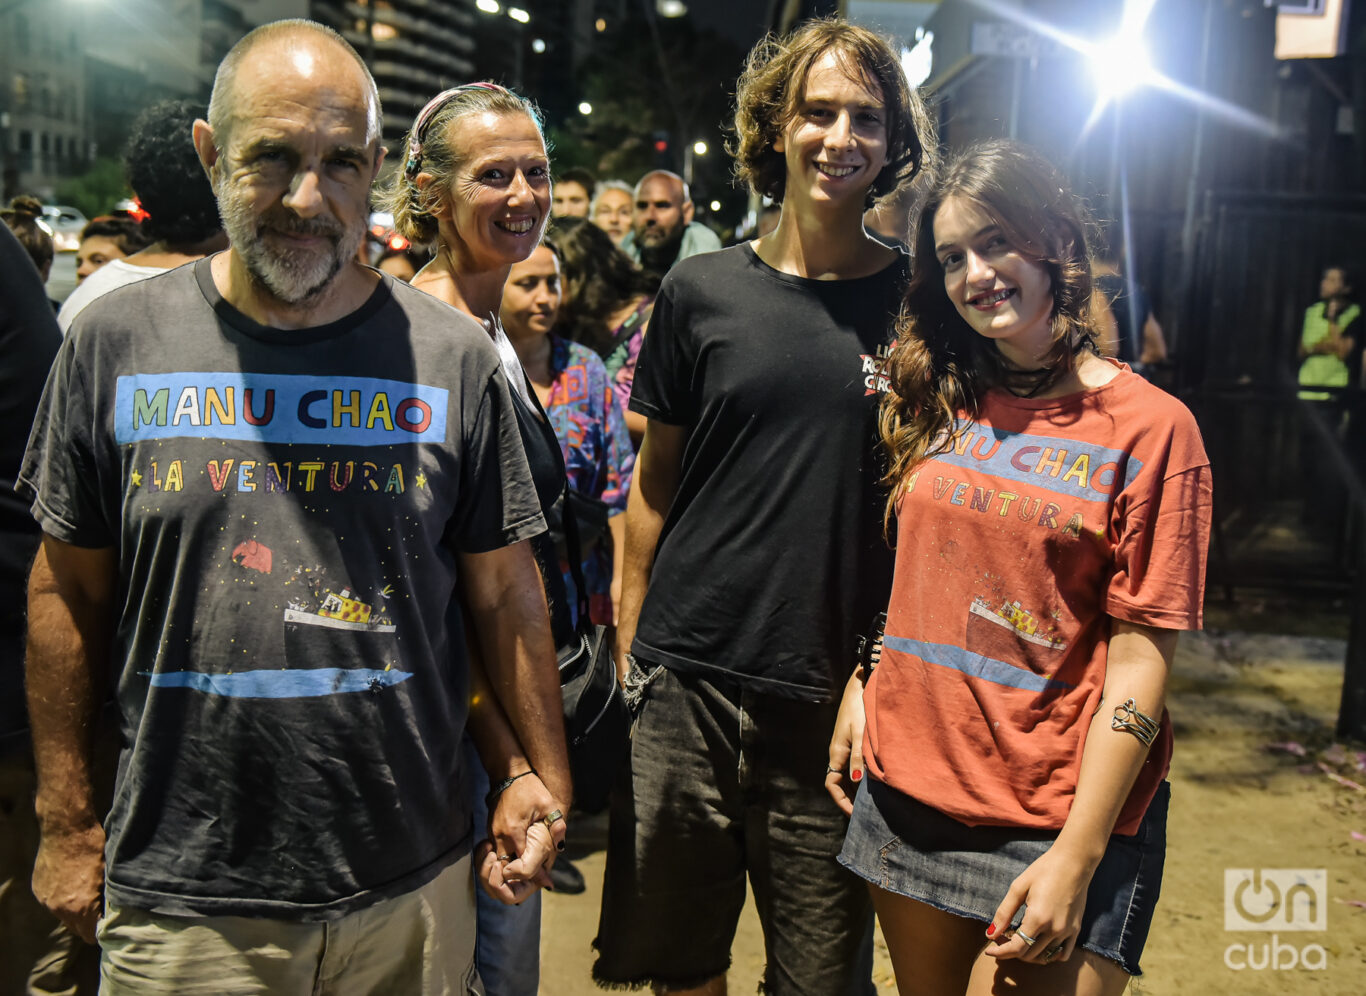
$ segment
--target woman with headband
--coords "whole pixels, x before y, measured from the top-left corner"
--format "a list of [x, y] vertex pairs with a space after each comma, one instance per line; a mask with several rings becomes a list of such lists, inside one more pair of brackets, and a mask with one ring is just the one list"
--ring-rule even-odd
[[[405, 142], [406, 160], [388, 200], [396, 231], [414, 243], [434, 245], [434, 259], [413, 277], [411, 284], [481, 321], [501, 353], [529, 464], [543, 510], [548, 510], [564, 490], [564, 469], [556, 434], [542, 414], [516, 355], [498, 320], [504, 289], [512, 265], [526, 259], [539, 244], [550, 212], [551, 187], [548, 157], [537, 114], [529, 102], [495, 83], [474, 83], [446, 90], [422, 108]], [[540, 897], [536, 892], [516, 906], [502, 905], [481, 892], [478, 896], [477, 965], [489, 992], [505, 996], [535, 996], [538, 989]], [[488, 785], [476, 786], [476, 834], [492, 808], [489, 832], [498, 840], [503, 814], [515, 814], [521, 826], [548, 814], [568, 812], [571, 787], [566, 773], [537, 773], [523, 760], [502, 773], [502, 782], [485, 797]], [[574, 632], [554, 544], [545, 533], [531, 542], [545, 584], [557, 646]], [[516, 690], [475, 686], [471, 725], [479, 724], [480, 738], [516, 739], [497, 701]], [[515, 855], [482, 848], [483, 862], [504, 864]], [[483, 765], [473, 763], [476, 781], [482, 781]]]

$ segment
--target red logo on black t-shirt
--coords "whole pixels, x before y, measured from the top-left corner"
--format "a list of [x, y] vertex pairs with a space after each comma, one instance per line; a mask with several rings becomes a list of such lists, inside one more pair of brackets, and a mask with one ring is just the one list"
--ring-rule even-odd
[[892, 342], [878, 347], [876, 354], [860, 354], [865, 396], [877, 393], [884, 393], [888, 390], [890, 385], [886, 367], [887, 361], [896, 344]]

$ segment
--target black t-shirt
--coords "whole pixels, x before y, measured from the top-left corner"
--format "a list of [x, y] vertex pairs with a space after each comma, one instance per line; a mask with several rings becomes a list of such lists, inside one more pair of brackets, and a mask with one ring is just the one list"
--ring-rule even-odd
[[[518, 391], [512, 391], [512, 401], [528, 463], [542, 512], [551, 527], [559, 523], [567, 473], [557, 437], [524, 374], [530, 404]], [[552, 635], [557, 647], [570, 643], [575, 633], [552, 528], [532, 538], [531, 545], [544, 586], [550, 616]]]
[[771, 693], [813, 699], [831, 699], [853, 670], [855, 638], [887, 604], [893, 559], [882, 532], [881, 460], [876, 451], [876, 409], [883, 389], [877, 373], [887, 353], [909, 268], [905, 257], [870, 277], [833, 282], [796, 277], [772, 269], [747, 244], [682, 260], [664, 280], [641, 354], [629, 406], [649, 418], [688, 428], [679, 488], [663, 526], [633, 648], [638, 657], [681, 671], [726, 675]]
[[297, 330], [263, 328], [221, 299], [205, 260], [106, 294], [78, 316], [52, 370], [20, 480], [45, 531], [75, 546], [114, 548], [119, 558], [111, 662], [124, 744], [107, 832], [107, 890], [118, 905], [169, 912], [313, 919], [334, 916], [416, 888], [468, 851], [472, 823], [460, 741], [467, 713], [468, 684], [457, 585], [458, 553], [494, 550], [545, 531], [498, 356], [482, 327], [428, 295], [385, 277], [360, 309], [328, 326]]
[[0, 295], [0, 746], [11, 740], [27, 745], [23, 674], [24, 606], [27, 573], [41, 534], [28, 509], [28, 504], [15, 493], [15, 482], [44, 381], [62, 340], [39, 274], [30, 257], [7, 226], [0, 224], [0, 270], [4, 275], [4, 293]]

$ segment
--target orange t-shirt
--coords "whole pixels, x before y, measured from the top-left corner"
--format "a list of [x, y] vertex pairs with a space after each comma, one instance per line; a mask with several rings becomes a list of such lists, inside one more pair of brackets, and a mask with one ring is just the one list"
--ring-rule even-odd
[[[966, 824], [1061, 829], [1071, 807], [1086, 733], [1103, 691], [1111, 617], [1164, 629], [1199, 629], [1211, 508], [1210, 472], [1201, 437], [1191, 414], [1181, 403], [1124, 368], [1104, 386], [1059, 398], [1032, 401], [992, 390], [975, 425], [964, 418], [954, 448], [920, 465], [898, 505], [898, 544], [883, 656], [866, 689], [865, 755], [872, 776]], [[1165, 711], [1160, 732], [1118, 819], [1115, 833], [1133, 834], [1168, 769], [1173, 741]]]

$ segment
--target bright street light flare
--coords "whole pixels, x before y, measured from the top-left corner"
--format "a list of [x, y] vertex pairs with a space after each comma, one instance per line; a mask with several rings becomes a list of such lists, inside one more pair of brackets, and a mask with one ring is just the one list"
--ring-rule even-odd
[[586, 116], [591, 114], [593, 110], [591, 103], [584, 101], [578, 104], [578, 110], [581, 114]]
[[530, 15], [526, 10], [516, 7], [509, 7], [507, 12], [509, 17], [514, 20], [524, 24], [529, 23], [530, 19]]
[[708, 146], [706, 142], [700, 140], [694, 143], [693, 150], [696, 155], [702, 156], [708, 154]]
[[1153, 83], [1157, 78], [1141, 36], [1121, 34], [1099, 44], [1088, 54], [1093, 76], [1104, 98], [1108, 100], [1120, 97], [1142, 86]]
[[666, 18], [678, 18], [686, 15], [688, 10], [687, 5], [681, 0], [657, 0], [656, 6], [656, 10], [659, 15]]
[[709, 205], [710, 210], [714, 213], [721, 211], [722, 206], [720, 202], [716, 200], [712, 200]]
[[501, 5], [495, 0], [477, 0], [475, 5], [479, 11], [489, 14], [497, 14], [501, 12]]
[[536, 38], [532, 40], [531, 45], [532, 50], [537, 54], [541, 54], [545, 52], [547, 47], [545, 40], [540, 38]]

